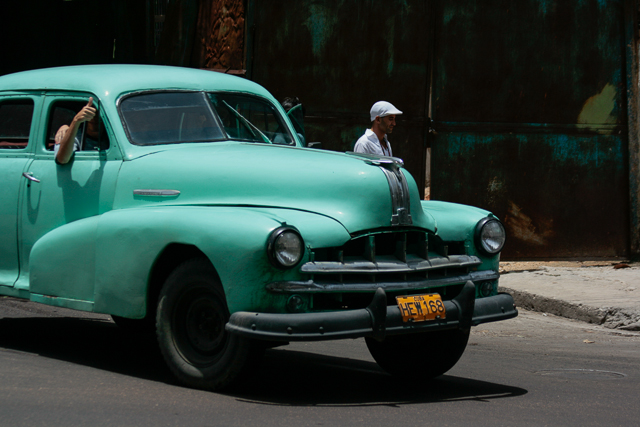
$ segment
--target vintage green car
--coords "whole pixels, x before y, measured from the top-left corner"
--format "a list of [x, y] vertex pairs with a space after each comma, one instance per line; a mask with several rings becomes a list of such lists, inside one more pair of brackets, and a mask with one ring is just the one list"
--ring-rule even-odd
[[[244, 79], [210, 71], [171, 67], [127, 65], [98, 65], [35, 70], [0, 77], [0, 294], [51, 305], [111, 315], [119, 326], [154, 328], [165, 361], [183, 385], [214, 390], [232, 384], [264, 349], [294, 341], [329, 340], [364, 337], [376, 362], [394, 375], [410, 369], [412, 377], [429, 378], [443, 374], [457, 362], [466, 346], [471, 326], [517, 316], [511, 295], [498, 293], [499, 255], [505, 240], [504, 226], [491, 213], [473, 207], [434, 201], [421, 201], [416, 183], [399, 159], [307, 148], [276, 100], [263, 87]], [[98, 114], [97, 126], [78, 130], [78, 147], [69, 163], [59, 164], [54, 158], [54, 139], [58, 129], [72, 120], [91, 97]]]

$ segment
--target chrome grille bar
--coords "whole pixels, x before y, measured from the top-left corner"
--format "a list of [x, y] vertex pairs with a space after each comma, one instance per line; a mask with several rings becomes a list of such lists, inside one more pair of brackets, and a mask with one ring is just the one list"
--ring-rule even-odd
[[432, 279], [428, 279], [399, 282], [389, 282], [381, 281], [370, 283], [358, 283], [318, 282], [313, 280], [303, 281], [286, 281], [269, 283], [266, 287], [270, 292], [279, 293], [322, 293], [333, 292], [337, 293], [356, 292], [373, 292], [378, 288], [383, 288], [386, 292], [399, 291], [408, 291], [422, 289], [426, 289], [464, 283], [469, 280], [475, 283], [483, 281], [496, 280], [500, 277], [497, 272], [490, 270], [484, 271], [475, 271], [462, 275]]
[[302, 265], [301, 272], [308, 274], [367, 274], [390, 273], [404, 273], [427, 272], [431, 270], [451, 268], [472, 268], [480, 265], [482, 262], [478, 257], [465, 255], [452, 255], [448, 257], [438, 256], [432, 256], [428, 259], [423, 259], [416, 257], [407, 259], [405, 251], [405, 262], [399, 259], [393, 259], [393, 257], [378, 257], [377, 262], [372, 262], [364, 259], [356, 260], [344, 260], [344, 262], [327, 261], [313, 262], [308, 262]]

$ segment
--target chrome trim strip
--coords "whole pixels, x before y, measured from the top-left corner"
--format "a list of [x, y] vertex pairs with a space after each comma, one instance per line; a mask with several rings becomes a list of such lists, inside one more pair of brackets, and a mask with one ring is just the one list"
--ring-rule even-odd
[[350, 283], [324, 282], [320, 283], [314, 280], [302, 281], [289, 281], [273, 282], [266, 285], [266, 289], [271, 292], [278, 293], [323, 293], [332, 292], [336, 293], [351, 292], [375, 292], [379, 287], [387, 291], [408, 291], [419, 290], [465, 283], [469, 280], [475, 283], [480, 281], [495, 280], [499, 279], [499, 273], [493, 270], [485, 270], [471, 272], [467, 275], [463, 275], [433, 279], [427, 279], [399, 282], [384, 282]]
[[181, 192], [177, 190], [159, 189], [136, 189], [132, 191], [134, 195], [145, 196], [161, 196], [165, 197], [178, 196]]
[[390, 190], [392, 202], [392, 210], [391, 225], [413, 225], [410, 210], [410, 200], [408, 184], [404, 175], [399, 167], [395, 164], [388, 164], [379, 166], [386, 176]]
[[406, 179], [401, 170], [404, 165], [403, 160], [397, 157], [383, 156], [365, 153], [346, 152], [346, 154], [361, 158], [367, 164], [380, 167], [387, 178], [390, 189], [392, 201], [392, 210], [391, 225], [413, 225], [410, 210], [410, 198], [408, 185]]

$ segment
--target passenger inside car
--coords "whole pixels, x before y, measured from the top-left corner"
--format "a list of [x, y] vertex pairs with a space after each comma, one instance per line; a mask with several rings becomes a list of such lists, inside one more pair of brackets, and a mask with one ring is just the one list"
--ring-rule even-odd
[[78, 101], [65, 101], [56, 103], [50, 116], [49, 131], [49, 137], [47, 143], [47, 149], [55, 151], [56, 156], [56, 162], [60, 164], [69, 163], [75, 151], [97, 151], [108, 147], [108, 138], [93, 103], [93, 97], [86, 104]]

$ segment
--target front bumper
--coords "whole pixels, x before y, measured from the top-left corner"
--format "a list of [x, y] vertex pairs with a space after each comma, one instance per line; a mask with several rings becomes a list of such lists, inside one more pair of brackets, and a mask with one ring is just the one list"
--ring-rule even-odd
[[313, 313], [279, 314], [248, 312], [237, 312], [232, 314], [225, 328], [228, 332], [255, 339], [284, 342], [295, 341], [312, 341], [367, 337], [382, 339], [387, 335], [394, 335], [452, 329], [468, 330], [471, 326], [516, 317], [518, 313], [511, 295], [503, 293], [495, 296], [475, 299], [475, 286], [472, 281], [467, 281], [459, 295], [450, 301], [443, 301], [446, 311], [446, 319], [411, 323], [403, 322], [400, 310], [397, 305], [387, 306], [385, 293], [382, 288], [378, 288], [371, 303], [367, 308], [354, 310]]

